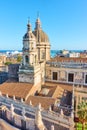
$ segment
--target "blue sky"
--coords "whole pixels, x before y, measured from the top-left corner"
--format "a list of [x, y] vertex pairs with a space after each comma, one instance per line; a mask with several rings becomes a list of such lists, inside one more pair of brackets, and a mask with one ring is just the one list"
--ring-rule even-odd
[[87, 0], [0, 0], [0, 50], [7, 49], [19, 50], [22, 49], [22, 40], [23, 36], [26, 32], [27, 29], [26, 26], [28, 19], [29, 16], [32, 25], [32, 29], [34, 29], [37, 16], [37, 15], [38, 10], [40, 14], [40, 18], [42, 25], [42, 29], [48, 34], [50, 41], [51, 45], [51, 49], [59, 49], [57, 50], [63, 49], [76, 50], [81, 49], [79, 50], [86, 49], [87, 49]]

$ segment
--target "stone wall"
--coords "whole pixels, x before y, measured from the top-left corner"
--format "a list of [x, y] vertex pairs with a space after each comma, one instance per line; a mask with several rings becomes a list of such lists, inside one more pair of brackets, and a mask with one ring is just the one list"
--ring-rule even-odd
[[[87, 74], [87, 69], [72, 68], [65, 67], [64, 69], [64, 67], [52, 66], [51, 66], [47, 64], [46, 67], [46, 71], [45, 80], [48, 81], [56, 82], [61, 83], [76, 84], [87, 85], [86, 81], [87, 83], [86, 79], [87, 80], [86, 78]], [[73, 81], [69, 81], [69, 74], [72, 74], [73, 76]], [[57, 73], [56, 76], [57, 74], [56, 79], [53, 79], [53, 74], [55, 71]]]
[[79, 85], [76, 86], [75, 84], [74, 89], [74, 95], [75, 105], [74, 103], [75, 107], [75, 116], [77, 116], [78, 104], [82, 102], [83, 101], [87, 101], [87, 88], [82, 86], [81, 84], [81, 86]]
[[18, 80], [18, 76], [19, 64], [12, 64], [8, 66], [9, 79], [13, 78]]
[[[23, 116], [19, 115], [14, 112], [13, 112], [7, 108], [4, 108], [6, 109], [2, 110], [0, 108], [0, 118], [3, 118], [3, 116], [5, 120], [9, 123], [13, 125], [18, 128], [22, 129], [23, 130], [34, 130], [35, 128], [35, 120], [30, 118], [24, 118]], [[3, 106], [2, 108], [3, 109]]]
[[8, 79], [8, 73], [6, 72], [0, 72], [0, 84], [4, 82]]

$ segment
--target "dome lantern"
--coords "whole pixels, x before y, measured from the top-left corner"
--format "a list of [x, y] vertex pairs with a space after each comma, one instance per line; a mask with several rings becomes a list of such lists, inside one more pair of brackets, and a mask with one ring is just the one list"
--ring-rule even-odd
[[30, 31], [32, 31], [31, 26], [30, 20], [28, 19], [27, 29], [28, 33]]
[[41, 29], [41, 23], [39, 18], [37, 18], [36, 23], [35, 29], [37, 29], [35, 30]]

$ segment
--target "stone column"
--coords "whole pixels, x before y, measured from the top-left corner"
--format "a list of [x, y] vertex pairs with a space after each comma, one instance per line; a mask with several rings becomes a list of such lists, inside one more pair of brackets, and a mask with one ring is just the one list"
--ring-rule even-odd
[[11, 109], [10, 107], [11, 112], [12, 124], [14, 124], [14, 107], [12, 103], [11, 105]]
[[26, 129], [26, 119], [25, 112], [26, 114], [25, 109], [23, 106], [22, 113], [22, 118], [21, 122], [22, 124], [22, 128], [23, 130]]
[[25, 113], [25, 108], [23, 106], [22, 112], [23, 120], [27, 119], [26, 118], [25, 114], [26, 112]]
[[70, 115], [72, 119], [74, 119], [74, 115], [73, 111], [71, 111], [71, 115]]
[[73, 130], [74, 128], [74, 124], [75, 126], [74, 121], [74, 114], [72, 110], [71, 115], [69, 119], [69, 122], [72, 123], [72, 127], [71, 125], [70, 130]]
[[73, 87], [72, 96], [72, 110], [71, 115], [74, 120], [74, 95], [75, 97], [74, 87], [75, 87], [73, 83]]
[[40, 102], [36, 110], [35, 117], [35, 122], [38, 127], [42, 125], [43, 126], [42, 118], [41, 113], [41, 105]]
[[2, 96], [2, 92], [0, 90], [0, 96]]
[[13, 104], [11, 104], [11, 108], [10, 109], [13, 116], [14, 114], [14, 108]]
[[67, 73], [66, 81], [68, 84], [68, 71]]
[[8, 98], [8, 94], [6, 94], [7, 99]]
[[54, 125], [51, 125], [51, 130], [54, 130]]
[[23, 103], [23, 98], [21, 98], [21, 102]]
[[76, 98], [76, 111], [75, 116], [77, 116], [77, 112], [78, 106], [79, 100], [78, 102], [79, 95], [77, 93]]
[[15, 98], [15, 95], [13, 95], [13, 100], [17, 100]]
[[32, 103], [30, 99], [30, 104], [32, 107]]
[[73, 80], [75, 84], [75, 71], [74, 73], [74, 79]]
[[52, 111], [51, 106], [49, 106], [49, 111]]
[[65, 115], [64, 114], [62, 108], [60, 112], [61, 116]]

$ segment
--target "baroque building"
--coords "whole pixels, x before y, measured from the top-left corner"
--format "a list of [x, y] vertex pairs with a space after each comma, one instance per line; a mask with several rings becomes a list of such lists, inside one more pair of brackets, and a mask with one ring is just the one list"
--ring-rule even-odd
[[[48, 126], [47, 121], [48, 123], [50, 118], [52, 120], [49, 124], [50, 128], [47, 128], [47, 130], [50, 130], [52, 123], [53, 125], [55, 120], [57, 124], [55, 124], [53, 129], [57, 130], [58, 128], [61, 130], [73, 130], [74, 128], [74, 119], [73, 121], [74, 113], [77, 117], [77, 108], [79, 103], [83, 100], [87, 100], [87, 59], [85, 58], [73, 58], [57, 57], [59, 56], [52, 58], [50, 56], [50, 44], [49, 39], [46, 33], [42, 30], [41, 23], [39, 18], [37, 18], [35, 23], [35, 27], [34, 31], [29, 20], [27, 26], [27, 31], [23, 37], [23, 44], [22, 53], [23, 51], [22, 61], [20, 65], [17, 65], [13, 64], [8, 67], [9, 71], [9, 80], [6, 82], [0, 85], [0, 101], [3, 106], [5, 101], [7, 105], [7, 107], [9, 103], [13, 102], [15, 106], [23, 108], [23, 106], [26, 110], [26, 115], [31, 113], [32, 110], [34, 115], [38, 120], [34, 121], [33, 119], [34, 127], [37, 123], [42, 126], [43, 122], [39, 124], [40, 120], [40, 119], [45, 117], [46, 121], [44, 121], [45, 126], [49, 127]], [[41, 108], [42, 114], [42, 118], [40, 114], [40, 113], [41, 112], [36, 110], [38, 103], [41, 103], [42, 109]], [[26, 124], [25, 115], [23, 115], [24, 119], [22, 124]], [[20, 125], [21, 128], [22, 126], [21, 121], [18, 117], [17, 120], [19, 119]], [[27, 126], [27, 125], [22, 127], [24, 127], [24, 129], [29, 126]], [[12, 118], [10, 115], [10, 120], [10, 122]], [[9, 113], [5, 116], [8, 117]], [[37, 112], [35, 116], [35, 111]], [[16, 80], [19, 79], [19, 81]], [[3, 115], [2, 111], [1, 112]]]
[[46, 81], [48, 81], [58, 83], [74, 84], [75, 85], [85, 85], [86, 87], [87, 83], [87, 59], [85, 58], [70, 58], [60, 57], [56, 57], [46, 62]]
[[35, 24], [35, 28], [33, 32], [29, 20], [27, 26], [27, 31], [23, 38], [23, 50], [22, 48], [23, 54], [23, 58], [22, 62], [20, 66], [19, 73], [19, 82], [26, 82], [31, 83], [35, 85], [39, 84], [38, 85], [38, 89], [40, 88], [42, 83], [44, 83], [45, 71], [44, 72], [45, 68], [45, 64], [47, 60], [50, 60], [50, 46], [49, 39], [45, 32], [43, 31], [41, 27], [41, 23], [39, 18], [38, 17]]

